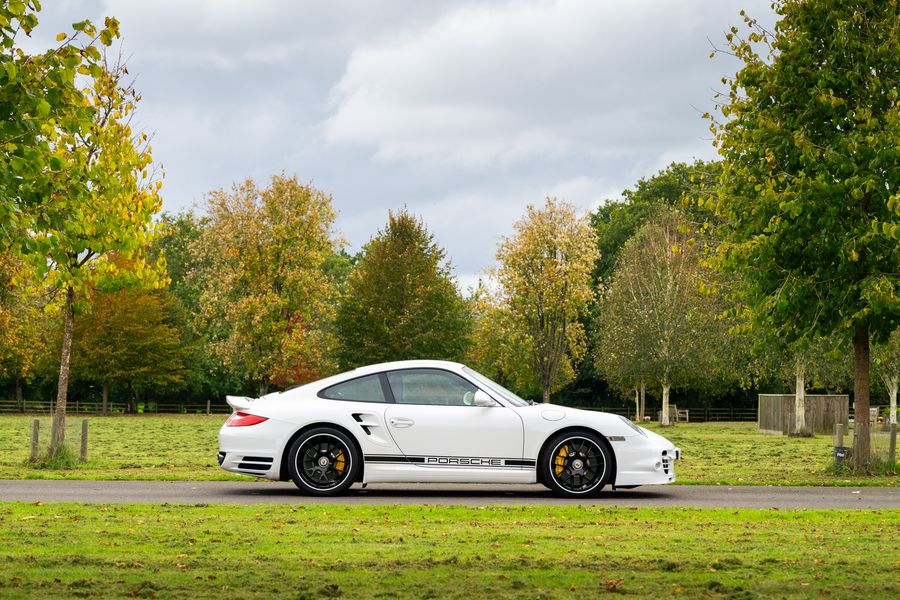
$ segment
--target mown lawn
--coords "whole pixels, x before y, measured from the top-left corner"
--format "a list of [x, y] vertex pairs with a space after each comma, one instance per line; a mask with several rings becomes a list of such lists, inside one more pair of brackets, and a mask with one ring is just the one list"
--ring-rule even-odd
[[[27, 465], [32, 417], [18, 416], [0, 416], [0, 478], [58, 478], [103, 479], [242, 480], [247, 478], [228, 474], [217, 467], [217, 430], [224, 420], [223, 416], [186, 415], [142, 416], [90, 417], [89, 462], [72, 471], [55, 471], [36, 469]], [[677, 466], [678, 483], [693, 484], [758, 485], [900, 485], [900, 476], [867, 477], [835, 476], [828, 471], [832, 454], [831, 437], [798, 438], [758, 433], [754, 423], [710, 423], [706, 424], [682, 424], [659, 431], [681, 447], [685, 457]], [[77, 446], [81, 418], [69, 418], [68, 437]], [[49, 435], [49, 418], [42, 418], [41, 441], [46, 445]]]
[[77, 597], [241, 598], [245, 597], [360, 598], [594, 597], [613, 592], [630, 597], [739, 598], [775, 597], [900, 598], [900, 576], [896, 536], [900, 523], [900, 511], [776, 511], [711, 509], [641, 509], [586, 507], [281, 506], [103, 505], [3, 503], [0, 507], [0, 596], [7, 598]]

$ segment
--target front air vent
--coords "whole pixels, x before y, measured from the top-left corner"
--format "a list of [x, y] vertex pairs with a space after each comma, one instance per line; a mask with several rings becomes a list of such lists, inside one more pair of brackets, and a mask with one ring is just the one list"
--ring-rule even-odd
[[238, 468], [242, 470], [259, 471], [267, 471], [271, 468], [273, 461], [272, 457], [245, 456], [238, 465]]

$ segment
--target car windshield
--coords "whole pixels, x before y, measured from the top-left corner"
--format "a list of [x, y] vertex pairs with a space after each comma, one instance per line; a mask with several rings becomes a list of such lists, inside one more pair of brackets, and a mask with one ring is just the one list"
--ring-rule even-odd
[[477, 383], [500, 396], [515, 406], [527, 406], [533, 403], [526, 400], [492, 380], [468, 367], [463, 367], [464, 372], [474, 379]]

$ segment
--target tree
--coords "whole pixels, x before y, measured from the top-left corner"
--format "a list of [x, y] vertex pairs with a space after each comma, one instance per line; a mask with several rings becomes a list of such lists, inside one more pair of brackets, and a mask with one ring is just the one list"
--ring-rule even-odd
[[336, 327], [342, 368], [350, 368], [371, 363], [408, 359], [461, 359], [469, 342], [470, 324], [466, 306], [458, 291], [443, 249], [439, 247], [423, 222], [405, 210], [389, 213], [388, 224], [364, 246], [362, 256], [347, 280], [345, 294], [338, 309]]
[[11, 0], [0, 4], [0, 251], [6, 251], [19, 243], [30, 227], [28, 211], [36, 211], [56, 194], [63, 194], [80, 185], [79, 194], [87, 193], [83, 178], [67, 178], [60, 173], [67, 170], [67, 160], [60, 140], [86, 134], [95, 121], [96, 109], [90, 94], [83, 91], [83, 81], [76, 81], [76, 77], [101, 78], [103, 72], [101, 49], [118, 36], [118, 21], [109, 17], [100, 31], [89, 21], [74, 23], [72, 34], [60, 33], [56, 39], [58, 46], [40, 54], [28, 55], [16, 42], [21, 33], [29, 37], [38, 24], [37, 13], [41, 7], [36, 0]]
[[741, 35], [735, 27], [727, 36], [730, 51], [744, 63], [733, 79], [725, 80], [729, 88], [721, 108], [722, 120], [713, 120], [711, 127], [724, 165], [716, 207], [723, 220], [722, 267], [741, 274], [744, 283], [742, 297], [755, 321], [791, 341], [816, 333], [828, 337], [835, 333], [853, 340], [855, 363], [855, 467], [864, 471], [869, 460], [869, 373], [870, 335], [881, 341], [900, 323], [900, 247], [897, 243], [900, 178], [900, 155], [895, 151], [900, 134], [900, 62], [900, 4], [876, 0], [781, 0], [773, 5], [781, 18], [771, 33], [746, 16], [747, 34]]
[[146, 135], [133, 132], [130, 122], [138, 97], [134, 89], [123, 81], [127, 73], [124, 66], [108, 66], [96, 74], [91, 82], [88, 99], [94, 119], [87, 131], [53, 132], [55, 155], [64, 166], [55, 175], [65, 181], [65, 191], [55, 192], [41, 204], [26, 210], [29, 235], [21, 240], [19, 249], [44, 285], [62, 292], [63, 331], [56, 404], [52, 423], [50, 453], [54, 456], [64, 447], [66, 405], [76, 300], [85, 298], [94, 288], [114, 282], [121, 287], [160, 287], [165, 283], [162, 264], [150, 264], [145, 251], [157, 232], [152, 217], [160, 209], [161, 201], [158, 195], [161, 183], [150, 170], [152, 159]]
[[795, 396], [794, 422], [790, 424], [790, 434], [802, 436], [812, 435], [806, 422], [806, 391], [809, 387], [824, 389], [834, 388], [847, 389], [848, 375], [853, 369], [847, 364], [843, 341], [836, 337], [826, 338], [815, 336], [801, 338], [790, 342], [772, 333], [757, 329], [748, 337], [754, 344], [752, 361], [749, 366], [757, 380], [772, 380], [783, 382]]
[[[519, 325], [509, 306], [480, 279], [478, 285], [469, 301], [473, 318], [472, 345], [468, 348], [466, 363], [500, 384], [525, 397], [540, 392], [540, 385], [530, 364], [530, 356], [531, 340]], [[562, 376], [559, 381], [566, 379]]]
[[176, 214], [162, 213], [159, 218], [162, 234], [154, 241], [151, 251], [151, 258], [157, 260], [164, 256], [169, 280], [168, 289], [187, 311], [194, 313], [200, 312], [200, 291], [197, 278], [192, 276], [193, 272], [199, 268], [191, 249], [207, 224], [207, 218], [195, 215], [193, 211], [187, 210]]
[[551, 392], [558, 383], [560, 375], [569, 371], [570, 377], [574, 375], [573, 365], [580, 360], [585, 348], [585, 331], [579, 319], [593, 299], [591, 272], [599, 255], [594, 234], [586, 218], [580, 218], [571, 204], [548, 197], [542, 210], [528, 205], [525, 216], [514, 224], [515, 235], [503, 239], [497, 252], [498, 274], [502, 298], [531, 342], [530, 355], [531, 366], [541, 386], [544, 403], [549, 402]]
[[0, 377], [12, 377], [15, 382], [15, 391], [18, 410], [25, 410], [23, 384], [32, 380], [36, 374], [40, 360], [48, 350], [47, 315], [35, 296], [25, 293], [22, 279], [29, 275], [21, 260], [9, 253], [0, 253]]
[[231, 191], [215, 190], [207, 196], [208, 223], [190, 248], [196, 270], [193, 276], [200, 290], [199, 329], [208, 337], [211, 350], [229, 367], [258, 384], [260, 395], [267, 393], [270, 383], [301, 383], [319, 378], [334, 369], [332, 333], [328, 327], [333, 318], [331, 305], [328, 301], [334, 286], [323, 270], [326, 259], [336, 252], [336, 241], [332, 233], [335, 215], [329, 195], [292, 177], [273, 176], [268, 187], [261, 189], [250, 179], [233, 186]]
[[610, 277], [610, 287], [599, 296], [597, 316], [593, 325], [593, 362], [598, 373], [606, 379], [611, 386], [618, 389], [621, 394], [635, 392], [635, 414], [638, 421], [643, 420], [646, 398], [646, 383], [653, 380], [653, 373], [645, 351], [653, 342], [650, 329], [647, 325], [642, 304], [629, 297], [624, 286], [617, 285], [617, 278], [615, 270]]
[[668, 210], [643, 226], [622, 251], [607, 294], [603, 299], [597, 328], [599, 337], [594, 358], [599, 370], [623, 387], [635, 388], [645, 381], [658, 382], [662, 391], [662, 425], [669, 425], [669, 400], [671, 387], [720, 377], [728, 370], [720, 366], [728, 336], [726, 325], [717, 317], [721, 311], [715, 295], [703, 290], [710, 287], [704, 280], [700, 262], [700, 247], [675, 211]]
[[685, 219], [698, 231], [705, 225], [716, 221], [715, 213], [697, 201], [705, 196], [709, 189], [715, 187], [721, 164], [714, 162], [696, 161], [692, 164], [673, 163], [653, 176], [641, 179], [630, 189], [623, 190], [621, 200], [610, 200], [600, 205], [591, 216], [591, 224], [595, 231], [600, 255], [594, 273], [595, 285], [605, 285], [611, 277], [620, 251], [644, 223], [652, 219], [662, 210], [669, 208], [678, 208]]
[[873, 364], [876, 375], [881, 378], [889, 398], [889, 423], [897, 423], [897, 397], [900, 386], [900, 330], [894, 330], [886, 342], [873, 347]]
[[174, 297], [166, 290], [151, 292], [136, 290], [122, 290], [113, 292], [94, 294], [85, 312], [79, 319], [81, 327], [74, 337], [72, 353], [72, 370], [75, 378], [102, 384], [103, 394], [102, 414], [108, 414], [110, 386], [127, 386], [129, 412], [135, 412], [139, 392], [146, 389], [180, 389], [185, 383], [187, 351], [173, 322], [177, 310]]

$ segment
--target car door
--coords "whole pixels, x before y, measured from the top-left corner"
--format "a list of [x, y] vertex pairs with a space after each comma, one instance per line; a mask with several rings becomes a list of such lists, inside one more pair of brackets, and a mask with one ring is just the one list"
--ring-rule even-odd
[[400, 449], [413, 463], [426, 467], [511, 467], [521, 463], [523, 447], [523, 425], [521, 417], [513, 410], [498, 403], [492, 407], [474, 406], [474, 394], [478, 389], [476, 385], [456, 373], [440, 369], [420, 368], [390, 371], [386, 374], [395, 404], [389, 404], [385, 415], [389, 432]]

